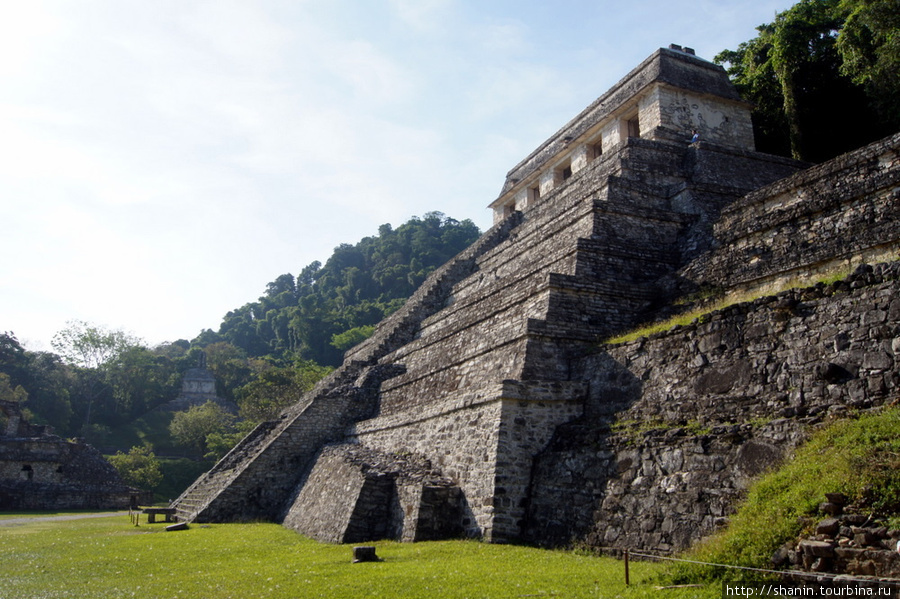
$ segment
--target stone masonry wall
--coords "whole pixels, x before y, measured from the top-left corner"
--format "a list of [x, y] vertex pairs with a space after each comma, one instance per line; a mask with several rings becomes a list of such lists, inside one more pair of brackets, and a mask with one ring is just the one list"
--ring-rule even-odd
[[809, 276], [835, 265], [886, 260], [899, 249], [897, 234], [900, 211], [900, 133], [752, 192], [724, 210], [714, 232], [719, 247], [691, 264], [681, 272], [685, 278], [697, 284], [727, 288], [740, 287], [749, 288], [760, 287], [780, 279]]
[[607, 349], [580, 362], [578, 375], [591, 383], [584, 418], [559, 428], [549, 449], [536, 460], [527, 531], [530, 539], [549, 544], [584, 543], [591, 545], [671, 551], [685, 547], [723, 524], [752, 477], [774, 465], [805, 439], [812, 427], [853, 410], [865, 410], [900, 397], [900, 262], [861, 268], [845, 281], [788, 292], [727, 308], [691, 325]]
[[[469, 532], [493, 540], [514, 539], [521, 535], [533, 455], [544, 447], [555, 426], [580, 414], [584, 391], [569, 394], [566, 400], [544, 404], [493, 390], [508, 379], [518, 380], [529, 390], [571, 382], [571, 358], [581, 354], [603, 334], [636, 323], [637, 315], [649, 308], [657, 294], [652, 282], [677, 266], [679, 234], [691, 220], [667, 208], [668, 187], [690, 180], [684, 165], [697, 165], [699, 160], [685, 161], [685, 145], [631, 139], [619, 155], [590, 164], [531, 208], [509, 238], [478, 258], [478, 273], [454, 285], [447, 306], [422, 321], [416, 339], [381, 359], [382, 364], [402, 365], [404, 372], [382, 383], [378, 418], [355, 424], [349, 439], [385, 451], [410, 451], [428, 458], [447, 476], [457, 481], [467, 500], [465, 525]], [[527, 417], [515, 415], [519, 408]]]
[[409, 412], [380, 417], [355, 424], [349, 432], [348, 441], [357, 442], [369, 447], [397, 453], [407, 452], [427, 458], [446, 478], [456, 481], [462, 491], [461, 526], [467, 536], [480, 536], [491, 529], [493, 511], [489, 498], [493, 497], [494, 478], [496, 472], [498, 433], [502, 404], [497, 399], [501, 391], [496, 388], [494, 397], [476, 398], [461, 398], [459, 409], [452, 410], [447, 407], [413, 410]]
[[0, 509], [7, 510], [111, 509], [127, 508], [133, 503], [150, 504], [153, 494], [126, 486], [115, 469], [95, 448], [85, 444], [67, 441], [54, 435], [45, 435], [40, 437], [0, 438]]
[[433, 406], [360, 422], [353, 427], [349, 440], [385, 451], [423, 456], [448, 478], [457, 482], [465, 498], [462, 525], [467, 535], [481, 537], [494, 541], [512, 540], [519, 537], [524, 516], [524, 503], [532, 466], [531, 457], [546, 445], [557, 425], [576, 418], [582, 412], [586, 386], [581, 383], [529, 384], [505, 380], [480, 397], [459, 397], [454, 405]]
[[438, 475], [429, 462], [407, 452], [403, 454], [380, 452], [356, 443], [325, 446], [317, 457], [315, 466], [301, 485], [283, 524], [320, 541], [348, 543], [390, 538], [408, 541], [439, 539], [459, 536], [461, 532], [459, 513], [459, 489], [450, 481]]

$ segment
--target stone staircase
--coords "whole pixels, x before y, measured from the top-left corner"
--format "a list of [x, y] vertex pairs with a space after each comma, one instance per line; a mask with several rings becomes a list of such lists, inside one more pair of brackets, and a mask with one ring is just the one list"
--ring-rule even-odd
[[509, 237], [510, 232], [522, 222], [522, 214], [516, 212], [484, 234], [468, 248], [442, 266], [435, 270], [401, 308], [380, 323], [371, 337], [352, 348], [345, 355], [345, 360], [353, 360], [366, 362], [375, 361], [412, 340], [421, 322], [444, 307], [450, 295], [453, 286], [477, 270], [477, 259], [494, 248]]
[[284, 501], [302, 477], [317, 452], [324, 444], [340, 440], [348, 426], [354, 422], [372, 416], [377, 407], [377, 391], [382, 381], [395, 375], [402, 367], [398, 365], [382, 367], [377, 365], [378, 360], [412, 340], [422, 321], [445, 305], [455, 284], [477, 270], [477, 258], [503, 241], [521, 221], [521, 214], [515, 213], [489, 231], [456, 257], [432, 273], [415, 294], [395, 313], [380, 323], [371, 337], [348, 352], [342, 365], [307, 394], [301, 402], [286, 409], [278, 419], [260, 424], [210, 470], [196, 481], [172, 504], [180, 521], [236, 521], [252, 519], [279, 519]]

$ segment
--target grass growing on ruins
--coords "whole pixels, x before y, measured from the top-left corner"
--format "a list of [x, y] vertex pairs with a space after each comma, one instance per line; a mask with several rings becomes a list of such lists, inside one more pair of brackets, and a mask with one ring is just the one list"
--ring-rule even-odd
[[810, 277], [795, 277], [764, 288], [743, 292], [733, 293], [718, 297], [713, 294], [704, 295], [702, 302], [694, 308], [661, 321], [644, 325], [622, 334], [605, 340], [604, 344], [612, 345], [629, 342], [661, 332], [667, 331], [679, 326], [687, 326], [697, 321], [702, 322], [708, 315], [736, 304], [752, 301], [761, 297], [775, 295], [791, 289], [809, 287], [821, 283], [827, 285], [846, 278], [852, 273], [853, 269], [848, 265], [842, 265], [827, 270]]
[[[73, 597], [81, 599], [135, 597], [146, 599], [197, 598], [398, 597], [505, 597], [640, 598], [661, 593], [656, 587], [661, 566], [644, 562], [631, 562], [631, 586], [625, 587], [623, 564], [617, 560], [576, 553], [466, 541], [413, 543], [375, 542], [381, 563], [351, 564], [351, 546], [319, 544], [275, 524], [196, 525], [183, 532], [162, 532], [164, 524], [131, 526], [127, 516], [63, 522], [37, 522], [0, 528], [0, 595], [3, 599]], [[721, 588], [714, 585], [665, 591], [665, 597], [675, 599], [718, 597]]]
[[[694, 549], [688, 558], [706, 562], [762, 568], [771, 568], [770, 558], [781, 545], [811, 531], [818, 520], [817, 509], [825, 493], [838, 492], [846, 494], [851, 502], [863, 507], [860, 512], [895, 518], [900, 513], [900, 407], [892, 407], [879, 412], [837, 421], [814, 434], [810, 441], [801, 447], [790, 461], [762, 478], [752, 486], [745, 501], [732, 519], [726, 531]], [[742, 575], [737, 571], [695, 566], [680, 566], [674, 569], [676, 581], [708, 580], [719, 577], [731, 578]]]

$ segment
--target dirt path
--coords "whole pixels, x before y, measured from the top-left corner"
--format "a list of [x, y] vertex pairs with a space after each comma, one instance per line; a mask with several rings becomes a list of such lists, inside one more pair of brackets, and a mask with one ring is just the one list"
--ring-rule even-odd
[[55, 516], [39, 516], [4, 519], [0, 518], [0, 527], [8, 527], [46, 521], [62, 521], [82, 519], [109, 517], [127, 515], [129, 511], [119, 511], [115, 512], [90, 513], [82, 514], [75, 514]]

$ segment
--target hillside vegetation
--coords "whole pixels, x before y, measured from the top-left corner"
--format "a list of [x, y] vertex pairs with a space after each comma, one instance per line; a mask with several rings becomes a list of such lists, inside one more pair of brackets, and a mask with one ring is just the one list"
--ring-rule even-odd
[[323, 265], [317, 261], [305, 266], [298, 275], [282, 274], [268, 284], [262, 297], [226, 314], [218, 331], [206, 330], [190, 341], [182, 339], [152, 347], [126, 333], [75, 320], [53, 338], [55, 353], [27, 351], [12, 332], [0, 333], [0, 397], [20, 401], [35, 423], [50, 424], [61, 436], [84, 436], [101, 447], [125, 439], [158, 442], [147, 438], [147, 425], [131, 433], [115, 432], [178, 395], [184, 371], [197, 365], [201, 349], [218, 382], [217, 394], [241, 405], [243, 417], [258, 420], [269, 416], [281, 406], [294, 401], [339, 362], [345, 350], [369, 336], [375, 324], [399, 307], [430, 273], [479, 238], [480, 231], [470, 220], [458, 221], [434, 211], [421, 218], [415, 217], [395, 229], [389, 223], [379, 227], [378, 235], [338, 246]]
[[414, 218], [396, 229], [387, 224], [380, 226], [378, 235], [364, 238], [355, 245], [340, 244], [324, 265], [316, 261], [303, 268], [297, 276], [283, 274], [267, 285], [265, 294], [257, 300], [227, 313], [217, 334], [203, 334], [200, 339], [226, 341], [252, 357], [293, 355], [327, 366], [339, 366], [344, 351], [369, 336], [373, 326], [399, 307], [414, 292], [430, 273], [467, 247], [479, 237], [481, 231], [469, 220], [459, 221], [431, 211], [422, 218]]

